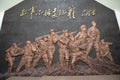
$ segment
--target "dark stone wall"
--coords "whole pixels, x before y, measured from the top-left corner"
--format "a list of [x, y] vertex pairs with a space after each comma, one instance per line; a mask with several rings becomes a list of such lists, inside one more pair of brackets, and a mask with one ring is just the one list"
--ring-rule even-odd
[[[0, 32], [0, 73], [3, 73], [7, 71], [8, 66], [6, 61], [5, 60], [5, 50], [10, 47], [10, 46], [13, 42], [20, 43], [22, 42], [23, 44], [19, 46], [23, 48], [25, 41], [29, 40], [33, 41], [35, 37], [44, 35], [49, 33], [49, 29], [53, 28], [57, 31], [60, 31], [64, 29], [67, 29], [71, 31], [75, 31], [79, 32], [79, 26], [83, 24], [86, 24], [88, 28], [91, 26], [91, 21], [94, 20], [97, 22], [97, 27], [98, 27], [100, 31], [101, 39], [104, 38], [105, 40], [106, 41], [114, 43], [112, 44], [114, 45], [110, 46], [110, 50], [112, 53], [112, 55], [116, 64], [120, 64], [120, 34], [118, 26], [114, 12], [101, 4], [93, 0], [25, 0], [25, 1], [6, 11], [5, 14], [1, 31]], [[44, 10], [47, 9], [52, 9], [56, 8], [59, 9], [63, 9], [67, 10], [68, 8], [69, 7], [74, 6], [75, 8], [75, 19], [69, 19], [68, 17], [64, 16], [60, 16], [55, 19], [50, 18], [52, 17], [39, 16], [33, 15], [31, 20], [29, 14], [25, 16], [20, 17], [21, 10], [24, 8], [27, 9], [31, 8], [33, 6], [37, 6], [36, 11], [38, 11], [38, 9]], [[96, 10], [96, 14], [93, 16], [81, 16], [81, 14], [84, 9], [88, 10], [91, 9]], [[54, 62], [55, 64], [58, 60], [58, 54], [57, 47], [54, 57]], [[22, 57], [18, 57], [16, 60], [15, 64], [15, 68], [16, 68], [21, 58]], [[90, 55], [90, 56], [95, 57], [95, 51], [93, 50]], [[39, 66], [43, 66], [43, 61], [41, 61]], [[78, 63], [81, 64], [81, 62]]]

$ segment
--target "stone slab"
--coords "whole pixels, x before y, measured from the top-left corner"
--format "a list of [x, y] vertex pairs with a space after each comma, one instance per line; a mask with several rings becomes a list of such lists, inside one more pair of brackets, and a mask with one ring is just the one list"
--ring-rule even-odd
[[50, 76], [36, 77], [14, 77], [16, 76], [8, 78], [7, 80], [120, 80], [120, 75], [95, 75], [91, 76]]

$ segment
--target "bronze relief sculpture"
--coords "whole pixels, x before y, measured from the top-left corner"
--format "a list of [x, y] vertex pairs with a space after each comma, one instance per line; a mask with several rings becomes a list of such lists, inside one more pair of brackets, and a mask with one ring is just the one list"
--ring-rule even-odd
[[[20, 72], [22, 67], [25, 66], [25, 67], [27, 74], [33, 74], [34, 71], [32, 70], [36, 69], [37, 65], [38, 65], [40, 60], [43, 59], [45, 70], [43, 74], [39, 73], [42, 75], [69, 75], [67, 74], [74, 75], [80, 75], [82, 70], [83, 72], [83, 74], [93, 74], [91, 73], [98, 74], [105, 71], [103, 70], [107, 69], [111, 69], [111, 73], [112, 71], [113, 73], [117, 71], [119, 72], [120, 70], [118, 65], [114, 64], [114, 61], [109, 46], [112, 45], [112, 42], [107, 42], [103, 39], [100, 39], [100, 30], [96, 27], [97, 23], [94, 21], [91, 22], [92, 26], [91, 27], [87, 29], [86, 25], [81, 25], [80, 28], [80, 32], [79, 32], [75, 35], [74, 33], [76, 32], [71, 32], [67, 30], [64, 30], [63, 29], [62, 34], [57, 34], [62, 32], [57, 32], [53, 29], [50, 29], [50, 31], [48, 35], [46, 35], [40, 36], [35, 38], [34, 42], [28, 41], [26, 41], [25, 45], [23, 48], [19, 48], [16, 43], [13, 43], [11, 47], [10, 48], [6, 50], [6, 59], [8, 62], [9, 68], [9, 72], [12, 72], [12, 69], [14, 65], [14, 61], [15, 59], [18, 55], [22, 55], [21, 61], [20, 62], [16, 70], [17, 74], [18, 73]], [[53, 62], [55, 51], [56, 49], [57, 51], [56, 45], [58, 46], [58, 50], [59, 54], [57, 58], [59, 58], [58, 62], [54, 64]], [[93, 48], [95, 48], [96, 58], [93, 58], [89, 56], [90, 53]], [[83, 68], [78, 67], [77, 64], [78, 61], [81, 61], [85, 63], [86, 65], [86, 67], [81, 67]], [[108, 60], [104, 59], [107, 58]], [[92, 72], [95, 71], [97, 72]], [[118, 67], [118, 71], [117, 69]], [[80, 73], [79, 71], [80, 69]], [[89, 71], [86, 71], [87, 70]]]

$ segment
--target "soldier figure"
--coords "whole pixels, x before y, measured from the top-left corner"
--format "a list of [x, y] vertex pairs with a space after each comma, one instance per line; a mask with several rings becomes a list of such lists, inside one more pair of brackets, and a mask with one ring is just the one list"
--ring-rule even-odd
[[92, 21], [92, 28], [91, 26], [88, 30], [88, 34], [89, 40], [88, 41], [87, 54], [86, 52], [87, 56], [90, 52], [92, 48], [92, 46], [94, 46], [96, 51], [97, 59], [99, 58], [100, 50], [99, 45], [100, 31], [99, 30], [96, 26], [96, 22], [94, 21]]
[[27, 71], [28, 74], [30, 74], [31, 69], [31, 65], [33, 57], [33, 52], [37, 51], [36, 50], [36, 49], [31, 42], [32, 41], [26, 41], [26, 44], [23, 50], [24, 50], [23, 53], [22, 59], [21, 60], [16, 71], [17, 72], [19, 72], [21, 68], [25, 65], [25, 67]]
[[88, 39], [87, 33], [87, 29], [86, 25], [81, 25], [80, 28], [81, 32], [78, 33], [75, 37], [75, 39], [79, 41], [79, 45], [83, 47], [82, 48], [84, 47], [84, 50], [87, 46], [87, 37]]
[[53, 57], [55, 50], [55, 44], [57, 41], [57, 36], [58, 36], [56, 32], [55, 33], [54, 29], [50, 29], [50, 34], [48, 36], [48, 42], [47, 40], [48, 44], [48, 54], [49, 64], [50, 68], [52, 65]]
[[9, 72], [12, 72], [13, 67], [16, 56], [18, 56], [22, 49], [18, 47], [16, 43], [13, 43], [11, 47], [10, 48], [6, 50], [6, 61], [8, 61], [9, 67]]
[[49, 69], [48, 57], [47, 53], [48, 49], [47, 43], [48, 37], [46, 35], [44, 38], [43, 36], [43, 40], [41, 37], [41, 41], [40, 39], [39, 43], [36, 44], [36, 47], [37, 51], [34, 58], [32, 66], [34, 68], [42, 57], [43, 59], [43, 60], [47, 69]]
[[[39, 43], [36, 39], [34, 43], [33, 41], [33, 45], [36, 49], [36, 52], [35, 50], [33, 60], [32, 67], [33, 69], [36, 65], [37, 66], [38, 63], [41, 57], [40, 48], [39, 50], [40, 41], [39, 39]], [[42, 38], [41, 37], [41, 39], [42, 39]]]
[[71, 39], [68, 46], [69, 48], [70, 54], [72, 58], [72, 63], [71, 61], [72, 67], [73, 70], [75, 67], [75, 63], [80, 59], [81, 60], [90, 66], [89, 61], [86, 56], [85, 53], [85, 48], [81, 46], [80, 45], [80, 41], [79, 40], [75, 40], [75, 38], [76, 37], [72, 36], [69, 38]]
[[[59, 46], [59, 61], [61, 66], [63, 67], [64, 66], [64, 63], [66, 64], [67, 67], [69, 65], [69, 51], [68, 51], [68, 47], [67, 47], [68, 46], [68, 42], [69, 42], [69, 33], [68, 30], [64, 30], [62, 35], [59, 37], [59, 39], [58, 39], [58, 46]], [[65, 61], [65, 62], [64, 62]]]
[[75, 37], [76, 40], [81, 40], [81, 41], [86, 39], [87, 35], [87, 29], [86, 25], [81, 25], [80, 28], [81, 32], [78, 33]]
[[109, 49], [109, 45], [113, 44], [109, 42], [105, 42], [104, 39], [102, 39], [100, 45], [100, 47], [101, 55], [100, 55], [103, 59], [103, 57], [107, 57], [109, 60], [113, 62], [113, 58]]

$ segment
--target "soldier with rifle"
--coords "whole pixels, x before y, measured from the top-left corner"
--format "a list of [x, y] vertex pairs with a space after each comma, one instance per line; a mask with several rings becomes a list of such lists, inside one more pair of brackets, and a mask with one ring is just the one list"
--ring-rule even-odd
[[19, 46], [15, 43], [14, 42], [10, 48], [6, 50], [6, 61], [8, 61], [9, 66], [8, 64], [9, 68], [9, 72], [12, 72], [14, 63], [16, 56], [17, 56], [21, 53], [22, 49], [18, 47]]
[[81, 25], [80, 28], [81, 32], [78, 33], [75, 37], [76, 40], [78, 40], [82, 41], [86, 39], [87, 37], [87, 29], [86, 25]]
[[[79, 45], [83, 47], [81, 48], [87, 49], [87, 47], [88, 43], [87, 45], [88, 41], [87, 29], [86, 25], [81, 25], [80, 28], [81, 31], [75, 36], [75, 40], [79, 41]], [[86, 54], [86, 53], [85, 52], [85, 54]]]
[[89, 66], [91, 66], [88, 59], [87, 58], [85, 54], [85, 50], [86, 51], [84, 47], [79, 44], [82, 43], [78, 40], [76, 40], [74, 36], [71, 36], [70, 39], [70, 43], [69, 41], [68, 47], [70, 54], [72, 58], [71, 64], [72, 66], [71, 65], [72, 69], [75, 69], [75, 65], [78, 60], [80, 60], [84, 62]]
[[35, 48], [36, 47], [37, 52], [35, 52], [34, 60], [33, 61], [32, 66], [34, 69], [35, 65], [36, 67], [38, 63], [41, 58], [42, 58], [47, 69], [49, 69], [50, 68], [48, 60], [48, 54], [47, 56], [48, 52], [47, 54], [48, 50], [47, 42], [48, 38], [49, 37], [45, 36], [42, 38], [41, 39], [38, 44], [37, 42], [36, 44], [34, 43]]
[[113, 62], [113, 58], [109, 48], [110, 44], [111, 45], [113, 44], [110, 42], [105, 42], [103, 38], [100, 43], [100, 51], [101, 55], [100, 53], [101, 58], [107, 57], [109, 60]]
[[32, 68], [31, 64], [33, 59], [34, 54], [32, 53], [36, 51], [36, 49], [31, 42], [32, 41], [26, 41], [26, 43], [23, 49], [23, 55], [21, 60], [17, 68], [16, 72], [19, 72], [21, 68], [25, 65], [26, 71], [27, 69], [27, 74], [30, 74], [31, 72], [31, 68]]
[[48, 42], [47, 40], [48, 50], [48, 54], [49, 66], [51, 67], [52, 66], [54, 51], [55, 53], [55, 44], [57, 41], [58, 36], [54, 29], [50, 29], [50, 32], [48, 36]]
[[100, 55], [100, 51], [99, 44], [100, 40], [99, 42], [100, 38], [100, 31], [99, 30], [96, 26], [96, 22], [94, 21], [90, 22], [92, 23], [92, 25], [88, 30], [87, 34], [89, 38], [88, 43], [87, 52], [86, 53], [88, 56], [90, 52], [93, 46], [94, 46], [94, 47], [96, 51], [97, 59], [99, 59]]
[[70, 39], [69, 38], [69, 34], [68, 30], [64, 30], [63, 33], [58, 39], [59, 53], [59, 62], [62, 68], [65, 64], [68, 68], [69, 62], [69, 51], [67, 47], [68, 45], [68, 43]]

